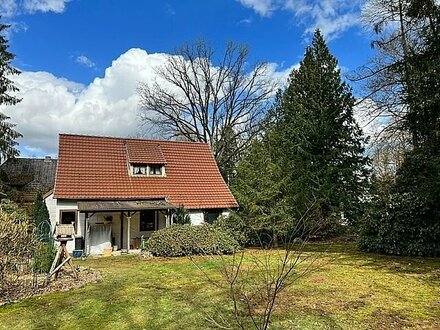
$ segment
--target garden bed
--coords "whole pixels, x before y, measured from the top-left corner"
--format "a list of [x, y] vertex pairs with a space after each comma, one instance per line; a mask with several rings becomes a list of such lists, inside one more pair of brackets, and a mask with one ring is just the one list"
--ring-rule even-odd
[[0, 292], [0, 306], [3, 305], [19, 301], [32, 296], [41, 295], [57, 291], [68, 291], [72, 289], [76, 289], [82, 287], [87, 284], [98, 282], [103, 278], [102, 273], [91, 268], [84, 268], [82, 267], [77, 269], [78, 277], [76, 280], [71, 272], [72, 271], [65, 270], [61, 271], [57, 279], [51, 281], [47, 286], [43, 285], [46, 278], [46, 274], [38, 275], [36, 280], [37, 286], [32, 286], [33, 276], [31, 275], [25, 275], [9, 283], [8, 287]]

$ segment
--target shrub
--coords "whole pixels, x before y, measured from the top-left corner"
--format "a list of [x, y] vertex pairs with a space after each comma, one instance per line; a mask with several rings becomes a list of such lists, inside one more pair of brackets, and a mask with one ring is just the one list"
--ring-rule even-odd
[[397, 255], [429, 256], [434, 257], [440, 256], [440, 157], [438, 153], [439, 147], [433, 150], [416, 149], [407, 154], [405, 160], [397, 172], [395, 182], [391, 183], [384, 192], [378, 188], [370, 203], [364, 220], [361, 224], [359, 246], [362, 250]]
[[185, 224], [189, 224], [191, 223], [191, 219], [189, 214], [187, 210], [185, 209], [183, 205], [180, 205], [176, 210], [174, 214], [174, 222], [177, 224], [183, 225]]
[[229, 254], [235, 252], [239, 246], [235, 239], [225, 232], [209, 224], [194, 226], [186, 224], [182, 225], [175, 224], [171, 226], [157, 231], [152, 234], [147, 243], [147, 249], [155, 256], [172, 257], [192, 255], [219, 254]]
[[4, 285], [5, 275], [8, 272], [17, 272], [16, 265], [24, 264], [28, 264], [32, 256], [35, 245], [35, 233], [33, 224], [27, 216], [24, 210], [19, 208], [13, 203], [7, 200], [2, 200], [0, 207], [0, 289]]
[[35, 273], [48, 273], [54, 260], [57, 251], [53, 241], [51, 242], [38, 242], [34, 254], [32, 266]]
[[233, 211], [229, 216], [221, 216], [215, 221], [213, 225], [217, 228], [233, 237], [241, 247], [247, 246], [250, 244], [252, 237], [252, 232], [251, 228], [247, 225], [242, 217]]

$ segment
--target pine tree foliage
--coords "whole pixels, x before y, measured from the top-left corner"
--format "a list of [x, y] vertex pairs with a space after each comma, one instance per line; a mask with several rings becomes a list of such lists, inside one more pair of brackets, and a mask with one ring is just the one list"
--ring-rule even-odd
[[[17, 75], [21, 72], [10, 65], [15, 56], [8, 51], [8, 42], [4, 34], [9, 25], [1, 24], [0, 22], [0, 105], [14, 105], [21, 101], [21, 100], [11, 94], [19, 90], [18, 89], [10, 78], [10, 76]], [[17, 156], [19, 153], [16, 147], [18, 144], [15, 140], [23, 135], [14, 130], [15, 125], [8, 122], [9, 117], [0, 112], [0, 160], [3, 158], [7, 158]]]
[[307, 213], [311, 224], [304, 229], [309, 233], [319, 226], [321, 235], [330, 234], [343, 215], [349, 221], [356, 222], [361, 212], [362, 200], [365, 193], [367, 174], [366, 166], [367, 160], [363, 155], [363, 145], [365, 141], [360, 130], [353, 117], [354, 99], [347, 84], [342, 81], [336, 60], [330, 53], [320, 32], [316, 31], [312, 45], [306, 49], [305, 56], [298, 69], [291, 72], [288, 89], [279, 93], [277, 101], [266, 119], [264, 132], [238, 165], [237, 174], [232, 186], [244, 213], [254, 227], [270, 230], [281, 238], [292, 230], [298, 223], [303, 215]]
[[366, 166], [367, 160], [363, 155], [365, 139], [353, 116], [354, 99], [349, 86], [342, 81], [336, 58], [332, 56], [319, 30], [314, 33], [312, 45], [306, 49], [305, 55], [298, 69], [293, 71], [290, 76], [289, 85], [282, 98], [282, 112], [281, 125], [283, 132], [282, 145], [285, 155], [283, 170], [291, 177], [289, 191], [291, 202], [301, 215], [312, 201], [316, 202], [316, 218], [320, 221], [340, 218], [342, 212], [349, 221], [355, 222], [361, 213], [359, 209], [364, 193], [367, 173]]
[[288, 186], [287, 176], [285, 176], [281, 167], [278, 132], [272, 127], [266, 127], [265, 134], [258, 140], [253, 143], [251, 147], [239, 163], [237, 169], [237, 174], [234, 179], [231, 187], [241, 207], [243, 218], [255, 237], [248, 237], [248, 239], [259, 246], [259, 241], [272, 241], [272, 243], [277, 244], [278, 239], [284, 237], [292, 226], [293, 222], [292, 216], [287, 203], [286, 187]]
[[50, 220], [49, 213], [47, 207], [40, 192], [38, 193], [35, 200], [33, 210], [33, 217], [35, 224], [37, 240], [48, 243], [52, 241]]

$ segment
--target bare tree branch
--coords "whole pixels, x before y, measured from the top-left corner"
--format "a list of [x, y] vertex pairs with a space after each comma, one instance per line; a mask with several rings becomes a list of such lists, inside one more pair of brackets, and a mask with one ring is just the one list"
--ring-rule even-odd
[[214, 50], [202, 40], [193, 44], [187, 44], [178, 49], [175, 55], [169, 57], [166, 64], [156, 70], [158, 75], [165, 83], [141, 83], [137, 89], [140, 96], [141, 116], [142, 122], [149, 123], [161, 129], [163, 137], [170, 138], [182, 138], [187, 140], [209, 143], [221, 171], [237, 159], [255, 137], [261, 129], [260, 122], [265, 115], [272, 101], [276, 86], [267, 76], [267, 67], [265, 63], [258, 63], [253, 66], [249, 66], [248, 61], [249, 52], [246, 47], [232, 43], [228, 43], [225, 50], [217, 63]]

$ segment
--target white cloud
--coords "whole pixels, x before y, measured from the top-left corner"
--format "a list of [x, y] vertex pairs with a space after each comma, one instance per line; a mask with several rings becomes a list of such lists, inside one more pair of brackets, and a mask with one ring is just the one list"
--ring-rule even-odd
[[86, 56], [84, 55], [80, 55], [75, 58], [75, 62], [81, 65], [89, 68], [93, 68], [96, 67], [96, 64]]
[[274, 0], [239, 0], [242, 5], [249, 8], [253, 9], [255, 12], [264, 17], [268, 17], [272, 15], [272, 12], [276, 9], [278, 1]]
[[164, 62], [168, 55], [164, 54], [148, 54], [142, 49], [130, 49], [113, 62], [106, 70], [103, 78], [95, 78], [93, 82], [86, 86], [58, 77], [46, 72], [23, 72], [20, 76], [12, 77], [20, 91], [17, 95], [24, 100], [14, 106], [0, 106], [0, 111], [11, 117], [11, 122], [17, 123], [16, 129], [25, 136], [19, 141], [24, 154], [32, 155], [32, 151], [39, 150], [50, 155], [56, 153], [59, 133], [79, 133], [99, 135], [126, 136], [132, 136], [136, 134], [138, 126], [138, 97], [136, 91], [139, 82], [152, 80], [155, 76], [154, 68]]
[[373, 114], [375, 109], [377, 109], [377, 105], [372, 99], [366, 99], [359, 103], [354, 107], [353, 115], [355, 119], [362, 130], [365, 137], [369, 137], [370, 139], [369, 143], [367, 146], [367, 150], [374, 146], [379, 135], [387, 125], [389, 120], [385, 117], [375, 116]]
[[[151, 82], [156, 81], [163, 84], [158, 78], [155, 69], [159, 66], [164, 64], [170, 55], [166, 54], [149, 54], [141, 49], [130, 49], [112, 62], [111, 66], [105, 70], [104, 77], [94, 79], [88, 86], [57, 77], [47, 72], [28, 72], [24, 71], [21, 75], [12, 77], [20, 91], [17, 95], [23, 100], [15, 106], [0, 106], [0, 111], [11, 117], [11, 122], [17, 124], [16, 129], [25, 136], [19, 141], [23, 156], [43, 155], [53, 155], [57, 153], [58, 133], [70, 133], [117, 136], [134, 136], [138, 134], [139, 127], [138, 108], [139, 99], [136, 90], [140, 82]], [[282, 82], [286, 80], [291, 68], [282, 70], [275, 64], [269, 64], [267, 74], [271, 79]]]
[[312, 33], [316, 28], [320, 28], [327, 39], [335, 38], [351, 27], [359, 24], [359, 17], [361, 0], [237, 0], [244, 6], [253, 10], [262, 17], [270, 17], [275, 11], [280, 10], [291, 12], [299, 24], [306, 26], [305, 33], [308, 34]]
[[267, 66], [267, 73], [266, 73], [270, 80], [274, 81], [278, 87], [283, 88], [287, 86], [289, 76], [292, 71], [292, 70], [300, 68], [299, 67], [299, 63], [287, 68], [283, 68], [279, 65], [276, 63], [269, 63]]
[[70, 1], [68, 0], [24, 0], [23, 2], [23, 6], [26, 11], [30, 12], [30, 13], [39, 11], [44, 12], [51, 12], [60, 13], [64, 12], [66, 3]]
[[239, 24], [251, 24], [253, 22], [252, 18], [243, 18], [245, 19], [241, 19], [238, 23]]
[[1, 0], [0, 3], [0, 15], [4, 17], [10, 17], [12, 16], [16, 13], [18, 6], [16, 2], [16, 0]]
[[61, 13], [65, 11], [66, 3], [71, 0], [6, 0], [0, 0], [0, 15], [6, 17], [10, 17], [15, 16], [22, 13], [49, 12]]
[[166, 13], [168, 16], [172, 16], [176, 15], [176, 11], [175, 11], [174, 7], [169, 4], [166, 4]]

